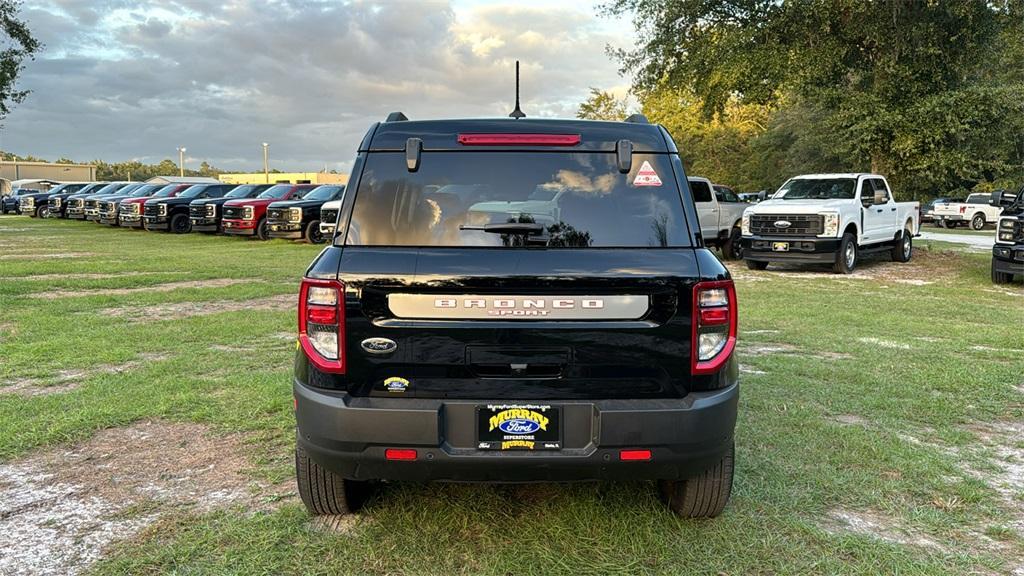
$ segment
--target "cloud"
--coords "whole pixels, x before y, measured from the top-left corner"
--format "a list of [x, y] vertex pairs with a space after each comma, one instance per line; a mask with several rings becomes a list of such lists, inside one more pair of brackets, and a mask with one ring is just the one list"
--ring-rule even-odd
[[23, 7], [23, 14], [47, 48], [25, 71], [21, 84], [34, 93], [6, 119], [0, 136], [0, 149], [50, 158], [158, 161], [173, 156], [176, 146], [188, 146], [190, 164], [206, 161], [227, 169], [260, 169], [262, 161], [260, 142], [269, 141], [273, 166], [289, 170], [350, 167], [356, 147], [369, 125], [400, 109], [411, 118], [464, 117], [506, 115], [514, 102], [514, 60], [522, 60], [522, 107], [529, 116], [572, 117], [591, 86], [619, 90], [627, 84], [605, 52], [605, 45], [624, 46], [633, 41], [629, 22], [602, 20], [590, 5], [449, 3], [440, 1], [336, 2], [234, 0], [227, 2], [132, 0], [47, 0]]

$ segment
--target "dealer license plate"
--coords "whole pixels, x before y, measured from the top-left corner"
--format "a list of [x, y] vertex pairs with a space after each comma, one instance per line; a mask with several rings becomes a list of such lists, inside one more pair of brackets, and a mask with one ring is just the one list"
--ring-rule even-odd
[[788, 252], [790, 246], [788, 242], [773, 242], [772, 246], [772, 250], [778, 252]]
[[556, 450], [561, 448], [560, 425], [560, 409], [549, 405], [518, 404], [479, 405], [476, 410], [478, 433], [478, 449], [485, 450]]

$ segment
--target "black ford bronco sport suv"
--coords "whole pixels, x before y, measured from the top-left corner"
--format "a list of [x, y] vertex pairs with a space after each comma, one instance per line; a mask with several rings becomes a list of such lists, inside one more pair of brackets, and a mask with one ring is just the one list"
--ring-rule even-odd
[[666, 130], [637, 115], [624, 122], [515, 119], [412, 121], [397, 112], [371, 128], [360, 145], [333, 239], [308, 268], [299, 293], [299, 332], [293, 382], [297, 430], [296, 471], [300, 497], [313, 514], [343, 514], [357, 509], [376, 480], [516, 482], [658, 479], [666, 504], [681, 517], [714, 517], [722, 511], [731, 493], [738, 394], [736, 290], [727, 270], [703, 244], [696, 210], [676, 147]]

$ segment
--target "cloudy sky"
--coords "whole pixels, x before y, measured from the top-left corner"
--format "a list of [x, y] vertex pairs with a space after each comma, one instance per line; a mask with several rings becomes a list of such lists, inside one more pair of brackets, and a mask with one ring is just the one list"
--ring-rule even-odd
[[156, 161], [177, 156], [176, 147], [187, 146], [186, 164], [194, 167], [204, 160], [229, 171], [262, 169], [261, 142], [270, 142], [271, 167], [286, 170], [347, 169], [368, 126], [398, 109], [413, 119], [507, 115], [514, 100], [514, 60], [521, 59], [523, 108], [530, 117], [572, 116], [591, 85], [624, 94], [629, 84], [606, 54], [605, 46], [630, 47], [634, 37], [630, 22], [599, 16], [591, 2], [527, 1], [422, 1], [340, 2], [229, 0], [223, 2], [148, 0], [30, 0], [21, 11], [46, 50], [26, 67], [20, 85], [33, 91], [28, 100], [13, 110], [0, 129], [0, 149], [53, 160], [57, 158]]

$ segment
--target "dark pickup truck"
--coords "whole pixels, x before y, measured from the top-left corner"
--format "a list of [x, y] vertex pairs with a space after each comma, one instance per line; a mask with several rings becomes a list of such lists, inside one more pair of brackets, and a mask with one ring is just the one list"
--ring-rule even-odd
[[46, 191], [40, 191], [34, 190], [30, 191], [22, 190], [18, 197], [18, 211], [23, 215], [27, 215], [31, 217], [49, 217], [49, 200], [52, 196], [66, 193], [72, 193], [85, 187], [89, 183], [66, 183], [53, 187]]
[[97, 204], [98, 216], [98, 223], [114, 226], [119, 226], [120, 222], [118, 214], [120, 207], [121, 201], [133, 198], [138, 198], [149, 197], [167, 185], [167, 184], [144, 184], [139, 186], [118, 191], [115, 195], [103, 197]]
[[154, 198], [145, 202], [143, 210], [143, 223], [146, 230], [157, 230], [168, 231], [178, 234], [190, 232], [192, 228], [189, 209], [190, 203], [195, 200], [200, 199], [221, 198], [236, 186], [232, 184], [203, 184], [192, 185], [175, 196], [163, 198]]
[[72, 196], [82, 193], [90, 193], [104, 186], [105, 183], [77, 183], [64, 185], [56, 189], [51, 190], [47, 202], [47, 212], [46, 217], [51, 218], [63, 218], [67, 207], [67, 199]]
[[1015, 195], [1000, 191], [993, 193], [989, 204], [999, 206], [1003, 208], [997, 223], [996, 238], [992, 251], [991, 278], [994, 283], [1010, 283], [1017, 277], [1024, 281], [1024, 186]]
[[304, 239], [311, 244], [319, 244], [325, 241], [320, 229], [320, 210], [325, 203], [340, 199], [344, 193], [345, 187], [340, 185], [321, 185], [308, 193], [302, 199], [276, 202], [269, 205], [267, 211], [267, 224], [269, 238]]
[[704, 245], [695, 205], [675, 143], [664, 128], [636, 115], [624, 122], [515, 119], [411, 121], [398, 112], [371, 127], [359, 147], [333, 240], [308, 267], [299, 290], [298, 342], [292, 382], [297, 429], [296, 470], [300, 498], [313, 514], [344, 514], [357, 508], [376, 481], [533, 482], [537, 481], [658, 480], [665, 503], [681, 517], [716, 517], [731, 494], [738, 398], [737, 299], [730, 273]]
[[236, 186], [223, 196], [218, 198], [194, 199], [189, 205], [189, 213], [193, 232], [215, 233], [221, 231], [223, 207], [226, 202], [239, 199], [254, 198], [273, 185], [271, 184], [251, 184]]

